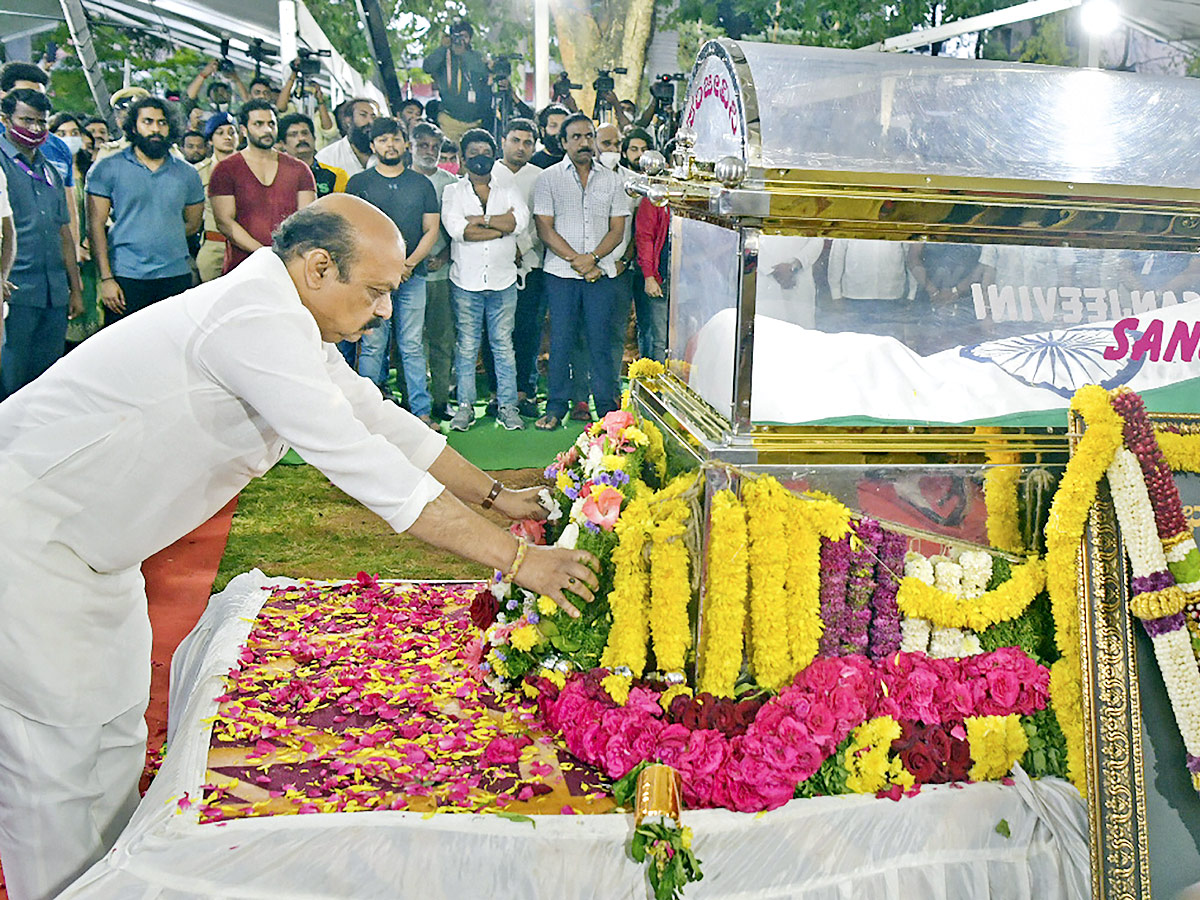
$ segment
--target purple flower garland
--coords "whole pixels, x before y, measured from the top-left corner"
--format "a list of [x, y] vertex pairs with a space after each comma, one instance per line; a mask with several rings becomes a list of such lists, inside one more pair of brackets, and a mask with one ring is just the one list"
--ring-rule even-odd
[[846, 604], [847, 581], [851, 559], [850, 540], [848, 536], [836, 542], [821, 538], [820, 610], [824, 628], [819, 643], [819, 656], [837, 656], [847, 639], [849, 611]]
[[873, 615], [870, 628], [869, 656], [874, 659], [880, 659], [899, 651], [901, 644], [900, 615], [896, 598], [898, 593], [899, 581], [904, 572], [904, 559], [908, 546], [908, 540], [904, 535], [884, 530], [880, 550], [880, 559], [876, 567], [876, 588], [872, 599]]

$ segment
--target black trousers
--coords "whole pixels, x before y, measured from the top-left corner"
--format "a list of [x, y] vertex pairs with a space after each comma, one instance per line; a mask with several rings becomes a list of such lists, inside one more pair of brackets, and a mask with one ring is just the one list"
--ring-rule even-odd
[[159, 301], [186, 291], [193, 286], [193, 277], [191, 272], [177, 276], [153, 279], [133, 279], [117, 276], [117, 281], [124, 295], [125, 301], [125, 313], [116, 313], [106, 307], [104, 309], [104, 325], [108, 326], [119, 320]]

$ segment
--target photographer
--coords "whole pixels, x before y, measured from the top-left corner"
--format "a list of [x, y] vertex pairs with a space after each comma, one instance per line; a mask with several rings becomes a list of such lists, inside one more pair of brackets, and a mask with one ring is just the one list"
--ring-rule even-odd
[[473, 27], [464, 20], [457, 20], [442, 41], [442, 45], [426, 57], [423, 68], [435, 81], [441, 100], [438, 122], [448, 139], [457, 142], [468, 129], [479, 126], [490, 115], [491, 97], [488, 68], [482, 56], [471, 48]]
[[512, 81], [511, 74], [512, 58], [507, 56], [496, 56], [490, 60], [489, 70], [492, 100], [490, 130], [497, 141], [502, 140], [509, 121], [514, 118], [533, 119], [534, 109], [519, 99]]
[[[230, 61], [222, 59], [213, 59], [208, 62], [187, 87], [185, 105], [188, 113], [194, 105], [204, 105], [198, 98], [205, 82], [220, 70], [229, 78], [244, 103], [249, 97], [249, 93]], [[207, 109], [210, 111], [233, 112], [233, 106], [229, 82], [215, 80], [209, 86], [207, 92]]]
[[[304, 92], [312, 97], [316, 105], [316, 111], [314, 125], [315, 148], [318, 152], [340, 138], [341, 133], [330, 111], [327, 100], [319, 84], [314, 81], [308, 81], [304, 86]], [[276, 101], [276, 109], [280, 115], [304, 112], [292, 100], [297, 76], [306, 64], [304, 57], [298, 57], [291, 62], [288, 75]]]

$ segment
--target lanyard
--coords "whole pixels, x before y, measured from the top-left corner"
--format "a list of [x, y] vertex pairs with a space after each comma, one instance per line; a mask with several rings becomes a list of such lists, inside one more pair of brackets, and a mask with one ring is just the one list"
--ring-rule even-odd
[[35, 180], [43, 182], [49, 186], [53, 186], [53, 182], [48, 171], [48, 163], [43, 163], [42, 173], [40, 175], [33, 170], [25, 161], [22, 156], [19, 154], [12, 158], [16, 165], [25, 173]]

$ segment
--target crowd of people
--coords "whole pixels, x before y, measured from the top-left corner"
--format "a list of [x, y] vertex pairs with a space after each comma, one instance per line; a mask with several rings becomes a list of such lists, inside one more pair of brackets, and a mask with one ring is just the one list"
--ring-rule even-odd
[[[654, 140], [631, 120], [636, 108], [610, 97], [613, 122], [600, 123], [558, 102], [535, 112], [517, 98], [506, 78], [494, 79], [470, 44], [470, 26], [461, 22], [425, 63], [442, 95], [426, 104], [410, 97], [388, 115], [373, 98], [353, 97], [331, 109], [318, 88], [300, 109], [292, 97], [299, 60], [283, 86], [257, 76], [247, 85], [218, 61], [207, 64], [176, 101], [130, 86], [112, 95], [116, 133], [98, 116], [54, 110], [41, 65], [9, 61], [0, 71], [0, 173], [6, 183], [0, 203], [0, 273], [8, 309], [0, 351], [0, 401], [19, 390], [97, 330], [196, 285], [230, 273], [271, 239], [280, 222], [319, 197], [344, 192], [366, 200], [391, 218], [403, 236], [407, 254], [388, 322], [339, 347], [350, 365], [433, 429], [469, 430], [476, 418], [477, 370], [487, 373], [488, 415], [508, 430], [525, 428], [527, 419], [546, 430], [607, 413], [618, 405], [621, 366], [634, 320], [638, 355], [663, 359], [666, 345], [669, 242], [667, 212], [624, 193], [624, 182]], [[497, 91], [507, 92], [503, 120], [492, 119]], [[541, 374], [547, 384], [545, 406], [539, 400]]]

